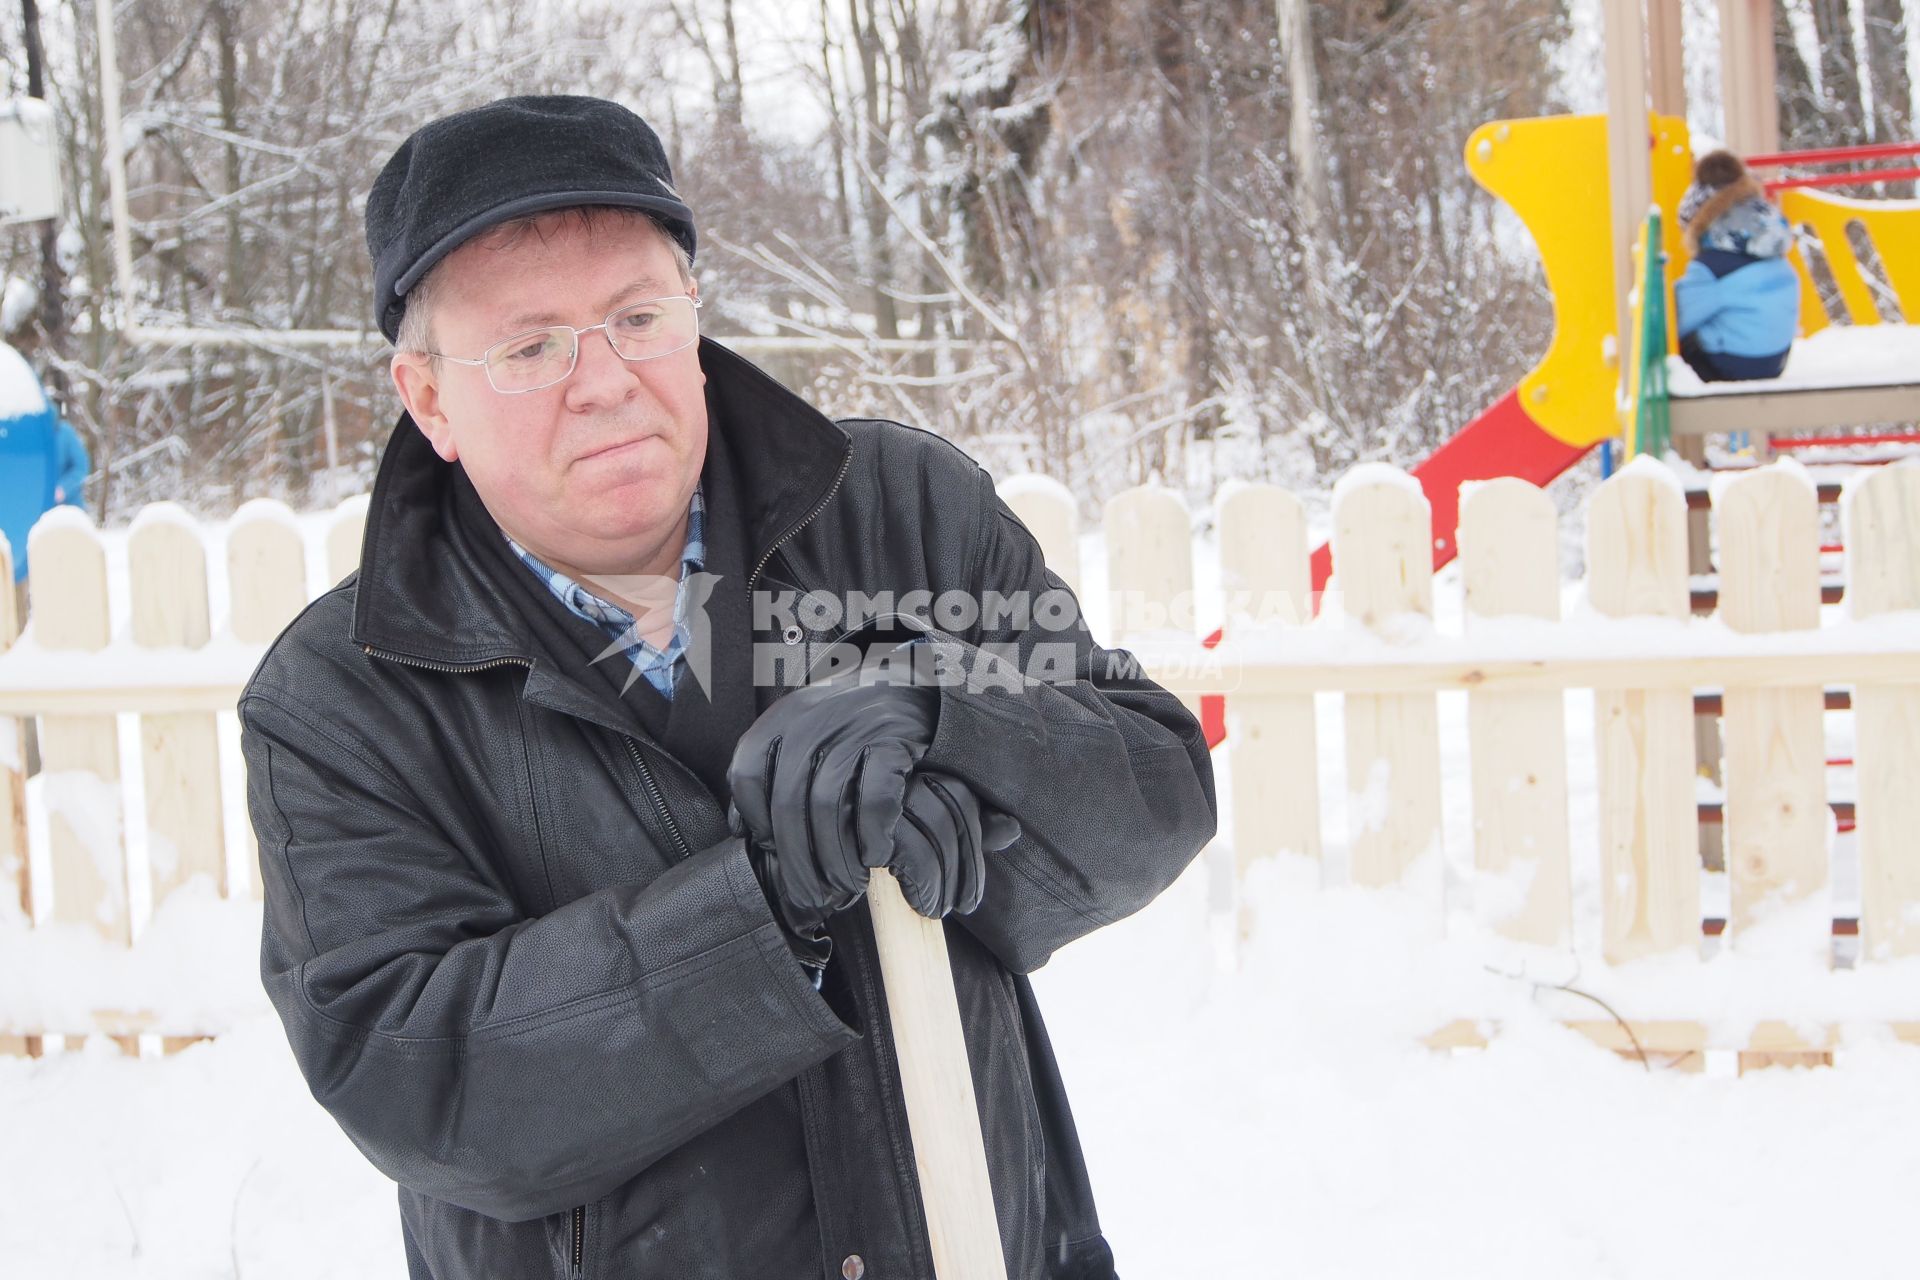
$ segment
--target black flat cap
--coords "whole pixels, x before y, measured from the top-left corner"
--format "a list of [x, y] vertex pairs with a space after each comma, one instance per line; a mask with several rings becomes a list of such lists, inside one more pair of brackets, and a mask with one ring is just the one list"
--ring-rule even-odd
[[385, 165], [368, 195], [365, 214], [367, 242], [374, 269], [376, 322], [390, 341], [396, 339], [407, 293], [429, 269], [469, 238], [508, 219], [552, 209], [586, 205], [610, 205], [643, 209], [660, 217], [691, 258], [697, 245], [692, 213], [675, 191], [668, 159], [656, 133], [641, 117], [617, 103], [589, 97], [554, 95], [507, 98], [432, 121], [409, 136]]

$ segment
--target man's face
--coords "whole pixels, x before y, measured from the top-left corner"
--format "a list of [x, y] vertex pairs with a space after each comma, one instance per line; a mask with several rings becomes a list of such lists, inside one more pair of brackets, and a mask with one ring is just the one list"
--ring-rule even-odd
[[[395, 384], [412, 416], [442, 459], [461, 462], [492, 515], [508, 534], [558, 567], [591, 573], [635, 573], [679, 527], [704, 462], [708, 426], [697, 344], [658, 358], [633, 363], [620, 358], [601, 329], [580, 338], [577, 365], [570, 376], [553, 386], [514, 396], [495, 392], [483, 367], [440, 362], [437, 370], [423, 355], [400, 353], [392, 360]], [[456, 249], [435, 270], [432, 314], [433, 349], [458, 357], [477, 358], [495, 342], [543, 325], [594, 326], [621, 305], [698, 290], [683, 283], [665, 237], [648, 223], [608, 217], [588, 226], [564, 213], [503, 244], [481, 237]]]

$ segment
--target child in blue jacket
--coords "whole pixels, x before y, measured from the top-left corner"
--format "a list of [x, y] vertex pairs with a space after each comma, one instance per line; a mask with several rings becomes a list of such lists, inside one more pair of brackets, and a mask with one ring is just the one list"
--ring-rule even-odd
[[77, 432], [54, 411], [28, 361], [9, 345], [0, 342], [0, 529], [10, 545], [13, 559], [13, 581], [17, 584], [28, 576], [27, 539], [32, 527], [46, 511], [60, 504], [84, 506], [83, 485], [91, 464], [86, 449]]
[[1699, 158], [1694, 181], [1681, 200], [1679, 215], [1692, 260], [1674, 287], [1681, 357], [1706, 381], [1774, 378], [1782, 372], [1798, 326], [1800, 280], [1785, 256], [1792, 243], [1791, 227], [1738, 157], [1721, 149]]

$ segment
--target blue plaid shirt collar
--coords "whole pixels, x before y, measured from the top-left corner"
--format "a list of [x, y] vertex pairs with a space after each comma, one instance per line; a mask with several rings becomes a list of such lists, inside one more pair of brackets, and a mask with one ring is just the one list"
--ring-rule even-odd
[[632, 613], [592, 593], [576, 581], [548, 565], [503, 532], [511, 549], [569, 611], [595, 625], [613, 642], [605, 653], [615, 652], [615, 646], [624, 651], [637, 673], [670, 700], [689, 639], [686, 611], [688, 577], [704, 568], [706, 553], [704, 534], [705, 505], [702, 485], [697, 483], [689, 504], [686, 543], [681, 559], [679, 581], [674, 604], [674, 631], [665, 649], [657, 648], [638, 634]]

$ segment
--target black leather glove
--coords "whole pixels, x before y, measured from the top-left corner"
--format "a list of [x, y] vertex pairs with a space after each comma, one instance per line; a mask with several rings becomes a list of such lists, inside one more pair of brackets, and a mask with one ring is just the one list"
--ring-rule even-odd
[[790, 929], [814, 937], [827, 916], [852, 904], [865, 892], [868, 868], [890, 862], [913, 767], [931, 743], [938, 715], [939, 691], [934, 687], [862, 682], [857, 668], [783, 695], [741, 736], [729, 769], [731, 830], [756, 846], [775, 899]]
[[896, 829], [895, 852], [889, 865], [909, 905], [922, 916], [938, 919], [950, 913], [966, 914], [978, 907], [984, 891], [985, 853], [1006, 848], [1022, 834], [1019, 822], [1010, 816], [981, 805], [971, 788], [957, 776], [929, 771], [915, 772], [905, 798], [902, 821]]

